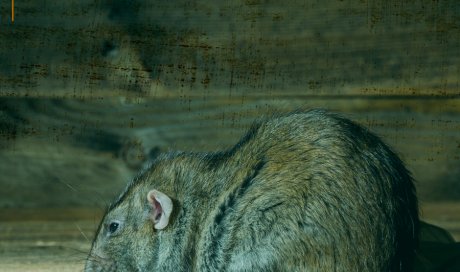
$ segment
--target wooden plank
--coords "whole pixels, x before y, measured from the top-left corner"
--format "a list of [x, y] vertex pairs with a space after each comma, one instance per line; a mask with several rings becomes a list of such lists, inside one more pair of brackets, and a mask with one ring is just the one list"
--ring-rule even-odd
[[31, 221], [21, 222], [9, 221], [0, 223], [1, 234], [0, 243], [0, 271], [81, 271], [84, 265], [85, 260], [90, 247], [90, 240], [94, 231], [93, 223], [90, 221], [78, 221], [78, 218], [71, 221]]
[[460, 200], [459, 180], [460, 116], [460, 99], [372, 99], [312, 98], [256, 99], [252, 98], [236, 99], [211, 99], [204, 96], [201, 100], [149, 99], [126, 100], [120, 99], [87, 100], [23, 99], [4, 99], [2, 104], [0, 150], [0, 182], [4, 187], [0, 192], [0, 207], [43, 208], [57, 206], [68, 208], [104, 206], [120, 191], [142, 165], [144, 158], [159, 151], [176, 150], [201, 151], [213, 151], [227, 148], [235, 144], [254, 120], [277, 111], [288, 111], [293, 109], [322, 107], [338, 111], [369, 128], [380, 136], [398, 152], [414, 175], [421, 200]]
[[14, 25], [1, 25], [0, 30], [0, 96], [91, 98], [122, 96], [143, 97], [203, 97], [252, 96], [259, 97], [303, 95], [396, 95], [458, 96], [460, 92], [458, 79], [460, 58], [460, 8], [456, 0], [434, 1], [427, 0], [406, 2], [377, 0], [369, 1], [285, 1], [281, 4], [275, 1], [241, 1], [221, 2], [173, 0], [166, 3], [142, 1], [117, 1], [101, 2], [72, 0], [60, 3], [25, 0], [16, 3], [17, 16]]

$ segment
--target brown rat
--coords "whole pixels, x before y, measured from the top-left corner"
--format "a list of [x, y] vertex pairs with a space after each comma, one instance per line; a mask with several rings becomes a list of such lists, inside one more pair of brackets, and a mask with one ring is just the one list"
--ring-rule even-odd
[[362, 127], [340, 116], [319, 110], [277, 116], [255, 123], [247, 134], [232, 149], [214, 153], [197, 153], [175, 152], [161, 155], [133, 181], [107, 211], [100, 225], [87, 261], [85, 271], [364, 271], [411, 271], [418, 234], [418, 211], [415, 190], [412, 179], [400, 159], [377, 137]]

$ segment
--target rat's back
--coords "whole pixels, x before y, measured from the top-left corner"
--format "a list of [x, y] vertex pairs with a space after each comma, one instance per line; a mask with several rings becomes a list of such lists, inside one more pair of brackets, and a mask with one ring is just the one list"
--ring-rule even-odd
[[417, 203], [412, 179], [400, 159], [377, 137], [358, 125], [339, 116], [322, 111], [309, 111], [275, 117], [256, 124], [240, 143], [226, 153], [225, 160], [220, 153], [218, 158], [224, 170], [230, 167], [239, 168], [240, 178], [230, 175], [228, 188], [221, 193], [220, 200], [206, 222], [200, 249], [203, 255], [197, 265], [205, 270], [232, 271], [410, 271], [417, 238], [418, 226]]

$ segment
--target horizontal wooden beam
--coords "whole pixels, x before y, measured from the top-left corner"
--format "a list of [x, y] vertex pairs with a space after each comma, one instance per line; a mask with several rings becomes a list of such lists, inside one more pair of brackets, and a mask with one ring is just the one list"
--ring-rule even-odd
[[456, 0], [436, 1], [425, 0], [416, 2], [387, 4], [385, 0], [378, 0], [371, 3], [331, 1], [319, 4], [288, 0], [281, 5], [277, 3], [216, 2], [200, 1], [191, 6], [179, 0], [163, 3], [140, 1], [112, 1], [95, 5], [93, 1], [81, 1], [71, 0], [61, 3], [25, 0], [16, 3], [17, 18], [14, 25], [0, 25], [0, 96], [64, 98], [84, 99], [122, 96], [162, 98], [236, 97], [335, 96], [444, 96], [451, 97], [459, 95], [460, 32], [458, 26], [458, 6]]
[[[254, 120], [279, 112], [287, 112], [297, 109], [323, 108], [339, 112], [370, 129], [393, 147], [406, 163], [417, 181], [419, 196], [424, 200], [451, 200], [460, 199], [458, 180], [460, 173], [458, 169], [460, 141], [460, 99], [415, 99], [315, 98], [286, 98], [282, 99], [260, 98], [232, 98], [212, 99], [205, 97], [191, 100], [106, 98], [101, 100], [49, 99], [5, 99], [1, 100], [0, 167], [0, 182], [6, 186], [0, 193], [0, 207], [51, 207], [55, 205], [66, 207], [105, 206], [125, 185], [148, 157], [156, 156], [159, 152], [171, 150], [204, 151], [214, 151], [228, 148], [235, 144]], [[51, 198], [42, 191], [53, 192]]]

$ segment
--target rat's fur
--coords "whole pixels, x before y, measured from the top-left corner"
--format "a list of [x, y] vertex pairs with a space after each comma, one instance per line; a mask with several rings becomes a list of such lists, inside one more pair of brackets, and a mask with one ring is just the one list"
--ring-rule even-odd
[[[414, 185], [408, 172], [398, 157], [377, 137], [355, 123], [333, 114], [317, 110], [273, 117], [255, 124], [239, 143], [227, 151], [214, 153], [168, 153], [161, 156], [131, 183], [117, 201], [112, 204], [103, 219], [87, 262], [86, 271], [388, 271], [411, 271], [418, 232], [418, 211]], [[153, 189], [163, 192], [173, 200], [174, 208], [168, 226], [162, 230], [155, 230], [149, 218], [150, 208], [145, 195]], [[120, 231], [110, 236], [107, 229], [114, 220], [121, 223]]]

